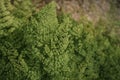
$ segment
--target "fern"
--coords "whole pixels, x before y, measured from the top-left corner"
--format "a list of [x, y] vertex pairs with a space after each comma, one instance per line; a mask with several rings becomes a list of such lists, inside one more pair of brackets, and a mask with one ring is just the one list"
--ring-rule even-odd
[[[15, 28], [14, 23], [14, 19], [13, 21], [14, 18], [11, 14], [10, 10], [8, 8], [9, 6], [10, 5], [5, 2], [7, 1], [1, 0], [0, 7], [0, 35], [5, 35], [9, 34], [9, 33], [14, 31]], [[9, 2], [8, 1], [8, 3], [9, 3]]]
[[[120, 75], [119, 71], [120, 67], [119, 61], [120, 59], [120, 48], [119, 44], [120, 40], [118, 36], [113, 29], [110, 33], [107, 28], [108, 28], [107, 25], [103, 25], [100, 23], [95, 29], [94, 25], [90, 22], [86, 20], [82, 20], [78, 23], [73, 20], [68, 16], [64, 14], [60, 16], [57, 16], [55, 2], [52, 2], [40, 10], [39, 12], [33, 13], [34, 9], [30, 10], [32, 6], [30, 2], [30, 0], [23, 1], [15, 0], [13, 5], [11, 4], [9, 0], [1, 0], [0, 7], [0, 80], [109, 80], [118, 80], [120, 79], [119, 75]], [[27, 14], [30, 13], [29, 17]], [[27, 6], [24, 8], [22, 7]]]

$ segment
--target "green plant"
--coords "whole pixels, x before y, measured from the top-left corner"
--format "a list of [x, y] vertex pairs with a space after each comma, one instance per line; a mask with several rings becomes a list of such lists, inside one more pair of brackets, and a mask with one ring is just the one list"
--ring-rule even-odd
[[[32, 13], [32, 10], [29, 11], [30, 6], [24, 13], [24, 9], [15, 7], [15, 5], [10, 5], [14, 7], [13, 8], [10, 12], [12, 13], [8, 14], [14, 17], [13, 22], [9, 25], [0, 25], [0, 32], [1, 32], [3, 28], [1, 27], [6, 27], [11, 25], [14, 26], [13, 23], [16, 24], [17, 28], [13, 28], [15, 29], [9, 33], [4, 31], [3, 32], [8, 35], [4, 35], [3, 33], [1, 33], [0, 38], [0, 80], [109, 80], [118, 80], [120, 79], [119, 75], [120, 75], [119, 71], [120, 67], [119, 60], [120, 62], [120, 48], [119, 44], [120, 40], [118, 36], [113, 29], [110, 34], [106, 26], [101, 24], [103, 23], [99, 23], [98, 27], [94, 27], [91, 22], [90, 22], [86, 20], [82, 20], [78, 23], [71, 19], [66, 15], [57, 16], [56, 11], [56, 7], [54, 2], [52, 2], [45, 7], [37, 13]], [[2, 1], [1, 5], [0, 10], [4, 9], [4, 1]], [[31, 15], [27, 16], [25, 15], [29, 13], [30, 11]], [[5, 20], [1, 17], [1, 21]], [[20, 11], [20, 14], [17, 13]], [[9, 8], [8, 10], [5, 11], [9, 11]], [[3, 24], [3, 22], [0, 23]], [[8, 30], [12, 28], [7, 29]], [[4, 15], [3, 13], [2, 16]]]
[[3, 0], [1, 0], [0, 7], [0, 37], [1, 35], [5, 35], [9, 34], [9, 33], [14, 31], [15, 27], [14, 22], [16, 22], [12, 19], [14, 19], [13, 15], [11, 15], [10, 8], [12, 6], [9, 5], [9, 0], [8, 1], [8, 2], [7, 2]]

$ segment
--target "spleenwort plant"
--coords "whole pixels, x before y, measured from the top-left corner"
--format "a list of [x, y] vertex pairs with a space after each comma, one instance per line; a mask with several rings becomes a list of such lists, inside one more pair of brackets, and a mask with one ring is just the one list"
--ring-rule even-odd
[[11, 4], [9, 0], [1, 0], [0, 5], [0, 80], [120, 80], [119, 74], [120, 75], [119, 69], [120, 71], [120, 40], [117, 34], [112, 28], [110, 32], [109, 33], [108, 28], [106, 24], [105, 26], [100, 23], [94, 27], [91, 22], [90, 22], [86, 20], [82, 20], [78, 23], [73, 20], [68, 16], [64, 14], [57, 16], [55, 2], [52, 2], [47, 5], [38, 12], [34, 12], [34, 8], [30, 8], [32, 7], [30, 0], [22, 1], [24, 0], [14, 0], [14, 3]]
[[[6, 35], [9, 34], [10, 32], [13, 32], [13, 30], [15, 29], [15, 26], [14, 26], [14, 20], [13, 19], [14, 17], [11, 14], [10, 10], [9, 10], [9, 4], [7, 4], [7, 1], [4, 0], [1, 0], [1, 2], [0, 2], [0, 35]], [[9, 0], [8, 0], [9, 1]], [[8, 3], [9, 3], [9, 2]]]

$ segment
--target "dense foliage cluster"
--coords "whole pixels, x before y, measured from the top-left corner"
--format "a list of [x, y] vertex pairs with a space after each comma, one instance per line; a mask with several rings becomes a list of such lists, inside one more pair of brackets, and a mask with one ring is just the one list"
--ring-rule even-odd
[[[44, 7], [40, 12], [36, 13], [34, 11], [29, 1], [30, 0], [21, 1], [23, 0], [15, 0], [14, 4], [11, 4], [9, 0], [1, 0], [0, 5], [0, 80], [120, 80], [120, 45], [120, 41], [119, 37], [115, 32], [114, 28], [110, 29], [101, 23], [100, 22], [99, 26], [95, 27], [90, 22], [86, 20], [82, 20], [82, 21], [78, 23], [74, 21], [67, 16], [65, 15], [57, 16], [56, 13], [55, 3], [53, 2]], [[21, 6], [19, 8], [19, 5], [23, 5]]]

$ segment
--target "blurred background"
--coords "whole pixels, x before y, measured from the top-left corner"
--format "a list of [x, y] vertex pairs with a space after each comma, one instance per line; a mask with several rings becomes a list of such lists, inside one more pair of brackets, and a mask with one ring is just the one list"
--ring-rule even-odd
[[[71, 15], [71, 16], [74, 20], [78, 21], [82, 18], [86, 18], [94, 23], [98, 22], [101, 19], [107, 20], [111, 18], [116, 20], [120, 20], [120, 0], [55, 0], [57, 4], [57, 10], [58, 14], [62, 13], [66, 13]], [[32, 0], [33, 3], [37, 9], [40, 9], [47, 4], [53, 0]]]

